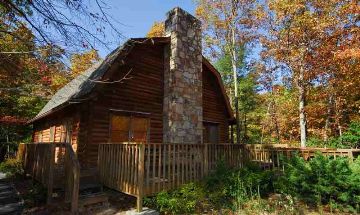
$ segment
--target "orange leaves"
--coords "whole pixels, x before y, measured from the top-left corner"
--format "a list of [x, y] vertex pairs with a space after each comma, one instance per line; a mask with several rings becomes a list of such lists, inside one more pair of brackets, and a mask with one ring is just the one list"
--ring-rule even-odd
[[349, 58], [356, 59], [360, 59], [360, 48], [353, 47], [355, 48], [351, 48], [340, 51], [337, 51], [335, 54], [335, 58], [340, 59], [345, 59]]
[[205, 10], [206, 11], [202, 5], [198, 5], [200, 6], [196, 7], [195, 11], [195, 15], [198, 17], [204, 17], [205, 13], [206, 14]]

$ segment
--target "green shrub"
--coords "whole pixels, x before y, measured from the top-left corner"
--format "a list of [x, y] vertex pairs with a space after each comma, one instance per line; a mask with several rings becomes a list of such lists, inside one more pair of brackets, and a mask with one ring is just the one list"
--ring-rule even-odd
[[7, 177], [20, 177], [24, 175], [24, 172], [21, 161], [18, 161], [20, 160], [13, 158], [11, 158], [4, 161], [5, 162], [0, 163], [0, 171], [6, 174]]
[[347, 158], [338, 158], [334, 159], [318, 154], [314, 158], [309, 161], [305, 161], [297, 155], [286, 162], [284, 175], [278, 178], [275, 183], [276, 191], [280, 193], [290, 195], [298, 198], [304, 201], [308, 204], [324, 205], [337, 203], [345, 208], [358, 208], [360, 198], [360, 158], [351, 164]]
[[237, 210], [243, 207], [246, 202], [250, 200], [260, 198], [260, 196], [264, 196], [273, 191], [273, 187], [272, 182], [274, 175], [271, 171], [264, 171], [255, 165], [250, 165], [238, 170], [228, 168], [222, 161], [217, 166], [216, 170], [200, 183], [191, 183], [184, 185], [178, 189], [168, 192], [163, 192], [159, 193], [153, 198], [148, 198], [145, 200], [145, 204], [151, 207], [156, 207], [160, 212], [176, 214], [187, 214], [199, 211], [203, 208], [218, 210], [227, 209]]
[[229, 179], [229, 183], [226, 186], [229, 198], [232, 199], [232, 208], [235, 210], [241, 209], [246, 202], [255, 198], [260, 198], [266, 196], [273, 191], [273, 187], [272, 183], [274, 175], [272, 171], [262, 170], [256, 165], [252, 164], [248, 164], [247, 166], [239, 170], [231, 172]]
[[[283, 173], [260, 169], [258, 165], [254, 164], [248, 164], [244, 167], [240, 169], [230, 169], [222, 161], [218, 164], [217, 169], [200, 183], [192, 183], [184, 185], [180, 188], [169, 192], [161, 192], [155, 198], [146, 199], [146, 203], [150, 206], [155, 207], [163, 213], [172, 214], [189, 214], [197, 212], [202, 212], [203, 208], [210, 209], [217, 211], [226, 210], [240, 211], [254, 213], [267, 211], [270, 212], [276, 208], [287, 214], [296, 213], [299, 202], [306, 203], [311, 206], [316, 206], [329, 205], [332, 211], [336, 211], [359, 212], [360, 196], [360, 157], [352, 163], [346, 158], [332, 158], [326, 157], [320, 154], [316, 154], [315, 158], [307, 161], [297, 155], [288, 160], [284, 160], [285, 169]], [[263, 199], [274, 193], [280, 193], [270, 196], [282, 196], [275, 201], [267, 201]]]
[[200, 206], [201, 201], [203, 201], [205, 197], [203, 189], [201, 185], [196, 183], [190, 183], [182, 186], [178, 189], [168, 192], [165, 191], [158, 193], [154, 199], [146, 199], [145, 203], [149, 205], [150, 204], [154, 204], [160, 212], [168, 214], [190, 214], [195, 212], [196, 208]]
[[360, 122], [352, 122], [349, 126], [346, 132], [341, 136], [340, 140], [341, 144], [352, 148], [360, 147]]

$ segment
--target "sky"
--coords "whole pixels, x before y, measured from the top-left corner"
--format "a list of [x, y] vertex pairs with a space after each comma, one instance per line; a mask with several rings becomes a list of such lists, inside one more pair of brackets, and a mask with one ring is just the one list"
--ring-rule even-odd
[[[119, 29], [122, 34], [127, 38], [144, 37], [151, 27], [155, 21], [164, 21], [166, 17], [166, 13], [173, 8], [178, 6], [194, 15], [195, 7], [195, 3], [191, 0], [105, 0], [107, 5], [112, 6], [107, 11], [116, 21], [122, 23], [116, 25]], [[99, 47], [99, 52], [101, 57], [106, 56], [111, 50], [107, 49], [103, 47]]]
[[[100, 45], [96, 47], [101, 57], [103, 58], [113, 50], [124, 43], [127, 39], [132, 38], [145, 37], [148, 32], [155, 21], [159, 22], [165, 21], [166, 17], [166, 13], [175, 7], [180, 7], [185, 10], [194, 15], [196, 6], [194, 0], [102, 0], [110, 7], [105, 11], [114, 19], [113, 23], [120, 32], [125, 37], [117, 40], [110, 35], [114, 35], [108, 27], [108, 31], [106, 40], [113, 41], [115, 42], [107, 48]], [[245, 61], [248, 62], [259, 59], [259, 55], [260, 49], [259, 44], [247, 51], [248, 52]]]

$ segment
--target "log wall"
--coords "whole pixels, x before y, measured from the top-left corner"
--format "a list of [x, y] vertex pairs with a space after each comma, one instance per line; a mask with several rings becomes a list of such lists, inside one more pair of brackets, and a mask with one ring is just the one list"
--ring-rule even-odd
[[88, 121], [87, 140], [85, 151], [82, 161], [90, 164], [96, 164], [98, 153], [98, 143], [109, 142], [110, 132], [110, 120], [111, 114], [127, 114], [138, 115], [150, 118], [150, 142], [162, 142], [162, 129], [163, 91], [163, 46], [142, 45], [136, 46], [125, 60], [127, 66], [118, 66], [112, 70], [110, 79], [114, 81], [122, 79], [130, 71], [126, 79], [122, 83], [106, 84], [97, 90], [97, 100], [89, 102], [89, 111], [88, 118], [83, 121]]
[[203, 120], [218, 123], [219, 127], [219, 142], [222, 143], [229, 142], [229, 136], [228, 132], [229, 128], [228, 120], [230, 117], [228, 113], [226, 108], [224, 96], [223, 96], [221, 91], [220, 86], [215, 76], [207, 67], [203, 66]]
[[[71, 119], [73, 123], [71, 141], [80, 161], [83, 166], [93, 166], [97, 164], [98, 148], [99, 143], [109, 142], [110, 120], [111, 114], [133, 114], [150, 118], [150, 137], [149, 142], [160, 143], [163, 141], [163, 117], [164, 71], [164, 48], [165, 44], [160, 44], [155, 45], [149, 44], [136, 45], [127, 57], [122, 60], [117, 60], [105, 75], [106, 81], [114, 83], [98, 84], [92, 92], [87, 96], [85, 101], [81, 103], [72, 105], [36, 122], [34, 126], [33, 142], [64, 142], [63, 133], [64, 133], [63, 124], [66, 119]], [[225, 104], [225, 99], [220, 88], [220, 85], [215, 75], [204, 63], [203, 68], [203, 120], [217, 123], [219, 126], [219, 142], [228, 142], [228, 120], [230, 117]], [[51, 131], [50, 127], [54, 127], [54, 132]], [[124, 80], [123, 78], [128, 74]]]

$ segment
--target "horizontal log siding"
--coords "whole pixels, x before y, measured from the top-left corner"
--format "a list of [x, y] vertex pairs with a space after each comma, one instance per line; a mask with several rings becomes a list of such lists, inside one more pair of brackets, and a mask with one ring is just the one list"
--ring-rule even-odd
[[[110, 69], [105, 78], [113, 81], [121, 79], [130, 70], [129, 79], [123, 81], [123, 83], [109, 84], [99, 84], [95, 90], [88, 96], [89, 100], [80, 104], [76, 104], [55, 113], [51, 116], [45, 118], [35, 123], [33, 138], [34, 142], [49, 142], [50, 130], [45, 131], [52, 125], [56, 125], [55, 132], [54, 142], [62, 142], [62, 129], [61, 125], [63, 118], [79, 116], [73, 122], [73, 130], [72, 141], [77, 152], [80, 163], [85, 166], [92, 166], [96, 164], [98, 152], [98, 143], [109, 142], [109, 135], [110, 109], [116, 109], [140, 112], [150, 113], [150, 142], [155, 143], [161, 143], [163, 139], [163, 71], [164, 73], [163, 45], [148, 45], [142, 44], [135, 47], [125, 60], [124, 66], [119, 66], [120, 61]], [[219, 122], [220, 142], [228, 142], [228, 116], [224, 99], [215, 76], [208, 68], [203, 66], [203, 119], [206, 121]], [[44, 140], [38, 137], [44, 136]], [[40, 135], [41, 132], [45, 134]]]
[[89, 134], [86, 149], [86, 162], [91, 165], [97, 164], [98, 144], [109, 141], [109, 126], [111, 113], [110, 109], [126, 110], [129, 111], [151, 113], [147, 115], [150, 119], [150, 142], [162, 142], [163, 94], [163, 45], [142, 45], [140, 46], [135, 46], [133, 50], [125, 60], [126, 66], [118, 66], [108, 72], [113, 73], [109, 79], [116, 80], [123, 78], [126, 73], [131, 70], [129, 76], [131, 79], [124, 80], [123, 83], [109, 84], [103, 85], [98, 91], [97, 100], [90, 103], [89, 126], [88, 130]]
[[229, 138], [228, 131], [228, 120], [230, 117], [227, 112], [225, 102], [225, 100], [223, 96], [219, 85], [214, 74], [212, 72], [211, 73], [207, 67], [203, 66], [203, 120], [206, 121], [216, 122], [219, 123], [219, 136], [220, 134], [219, 141], [222, 143], [227, 143]]
[[[39, 121], [34, 124], [33, 141], [34, 143], [43, 142], [41, 143], [58, 142], [64, 142], [65, 134], [63, 126], [66, 120], [72, 120], [72, 128], [71, 143], [75, 152], [78, 147], [78, 136], [80, 128], [80, 119], [77, 113], [77, 109], [73, 108], [74, 109], [69, 109], [58, 112], [57, 114], [50, 117], [44, 118], [43, 120]], [[54, 128], [53, 136], [50, 135], [50, 131], [51, 127], [55, 127]]]

